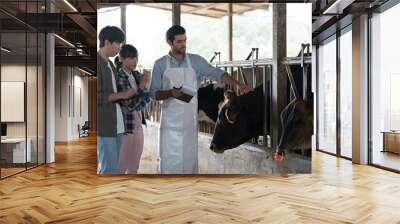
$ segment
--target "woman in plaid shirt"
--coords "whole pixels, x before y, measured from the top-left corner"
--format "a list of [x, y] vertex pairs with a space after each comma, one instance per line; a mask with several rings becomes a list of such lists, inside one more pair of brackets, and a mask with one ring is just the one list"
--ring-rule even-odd
[[119, 159], [119, 168], [126, 174], [137, 174], [144, 143], [144, 136], [142, 126], [142, 111], [146, 105], [150, 100], [149, 93], [144, 90], [149, 80], [148, 75], [140, 75], [139, 72], [135, 71], [138, 59], [138, 52], [134, 46], [127, 44], [122, 47], [118, 57], [115, 60], [117, 67], [116, 81], [118, 92], [132, 89], [136, 92], [133, 97], [129, 99], [119, 101], [123, 113], [125, 129], [125, 132], [123, 136], [122, 141]]

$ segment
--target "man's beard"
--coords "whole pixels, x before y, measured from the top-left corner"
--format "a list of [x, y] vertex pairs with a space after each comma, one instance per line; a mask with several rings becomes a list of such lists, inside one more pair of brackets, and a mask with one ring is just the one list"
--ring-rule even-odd
[[186, 48], [184, 47], [185, 48], [176, 49], [176, 52], [180, 54], [185, 54]]

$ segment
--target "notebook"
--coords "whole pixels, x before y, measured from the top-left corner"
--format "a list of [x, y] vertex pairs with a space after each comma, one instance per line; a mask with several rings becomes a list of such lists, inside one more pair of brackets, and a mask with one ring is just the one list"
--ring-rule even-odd
[[196, 95], [197, 91], [197, 90], [189, 86], [183, 85], [181, 88], [181, 90], [183, 93], [184, 94], [177, 98], [176, 99], [183, 101], [187, 103], [190, 102], [194, 95]]

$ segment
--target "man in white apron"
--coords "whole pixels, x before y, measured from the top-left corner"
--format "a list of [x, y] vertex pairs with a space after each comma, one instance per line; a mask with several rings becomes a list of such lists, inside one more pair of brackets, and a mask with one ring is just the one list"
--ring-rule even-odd
[[198, 173], [198, 153], [197, 146], [198, 142], [197, 115], [197, 93], [188, 103], [177, 99], [183, 93], [179, 88], [183, 86], [197, 90], [202, 79], [206, 77], [229, 84], [233, 86], [238, 86], [241, 91], [245, 93], [251, 90], [251, 88], [241, 83], [227, 74], [224, 70], [214, 67], [199, 55], [186, 53], [186, 40], [185, 29], [178, 25], [174, 25], [167, 31], [166, 36], [167, 42], [171, 48], [169, 54], [157, 60], [154, 65], [152, 72], [152, 79], [150, 89], [153, 99], [161, 101], [161, 114], [159, 144], [160, 159], [159, 168], [159, 172], [163, 174], [194, 174]]

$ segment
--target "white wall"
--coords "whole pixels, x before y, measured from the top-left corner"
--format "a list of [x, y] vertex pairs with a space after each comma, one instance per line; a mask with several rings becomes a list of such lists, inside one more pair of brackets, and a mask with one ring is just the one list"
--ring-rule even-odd
[[[55, 120], [56, 126], [55, 141], [67, 141], [79, 138], [78, 128], [78, 124], [83, 125], [88, 119], [88, 78], [83, 76], [81, 72], [75, 68], [69, 67], [56, 67], [56, 72], [55, 111]], [[81, 112], [80, 114], [79, 106], [81, 106]]]
[[[26, 70], [30, 74], [36, 74], [36, 67], [30, 66], [25, 67], [25, 65], [11, 64], [6, 65], [1, 65], [1, 81], [8, 82], [26, 82], [25, 77], [26, 79]], [[7, 122], [7, 137], [25, 137], [25, 131], [26, 121], [24, 122]], [[27, 88], [27, 106], [31, 106], [30, 110], [27, 112], [32, 112], [32, 107], [36, 108], [36, 92], [36, 88], [32, 89], [33, 88]], [[27, 115], [28, 122], [35, 121], [36, 124], [36, 113], [29, 113]], [[36, 81], [29, 80], [29, 85], [36, 85]], [[34, 127], [30, 122], [27, 129]], [[1, 108], [1, 110], [8, 110], [8, 108]], [[28, 129], [28, 138], [30, 133]], [[31, 102], [35, 102], [32, 106]], [[36, 126], [34, 128], [36, 131]]]
[[[1, 68], [1, 81], [12, 81], [25, 82], [26, 69], [25, 65], [21, 65], [15, 64], [14, 65], [10, 64], [11, 65], [2, 65]], [[25, 122], [7, 122], [7, 137], [25, 137]], [[7, 108], [1, 108], [1, 110], [7, 110]], [[28, 71], [32, 68], [28, 67]]]
[[74, 101], [72, 105], [75, 105], [72, 111], [72, 121], [71, 126], [72, 128], [70, 133], [73, 139], [74, 138], [78, 138], [78, 130], [77, 128], [78, 124], [82, 126], [86, 120], [87, 122], [88, 120], [88, 77], [83, 77], [81, 72], [75, 68], [74, 73], [74, 84], [73, 82], [74, 89], [74, 93], [73, 91], [74, 96], [71, 96], [73, 100]]
[[[3, 64], [1, 67], [1, 82], [24, 82], [26, 85], [26, 107], [25, 105], [20, 108], [20, 112], [25, 113], [26, 111], [26, 119], [22, 122], [7, 122], [7, 138], [24, 138], [26, 134], [31, 144], [30, 146], [32, 154], [32, 161], [35, 162], [37, 157], [40, 163], [44, 163], [45, 155], [45, 141], [44, 137], [45, 133], [44, 126], [45, 126], [44, 109], [45, 99], [44, 92], [45, 94], [44, 85], [44, 76], [41, 66], [36, 67], [31, 65], [25, 66], [25, 64]], [[13, 113], [12, 108], [8, 107], [2, 107], [1, 109], [3, 113]], [[2, 98], [8, 96], [2, 94]]]
[[55, 141], [68, 141], [67, 119], [69, 115], [68, 112], [68, 106], [69, 108], [68, 101], [69, 100], [68, 91], [69, 80], [68, 73], [68, 67], [56, 67], [55, 70], [55, 108]]

